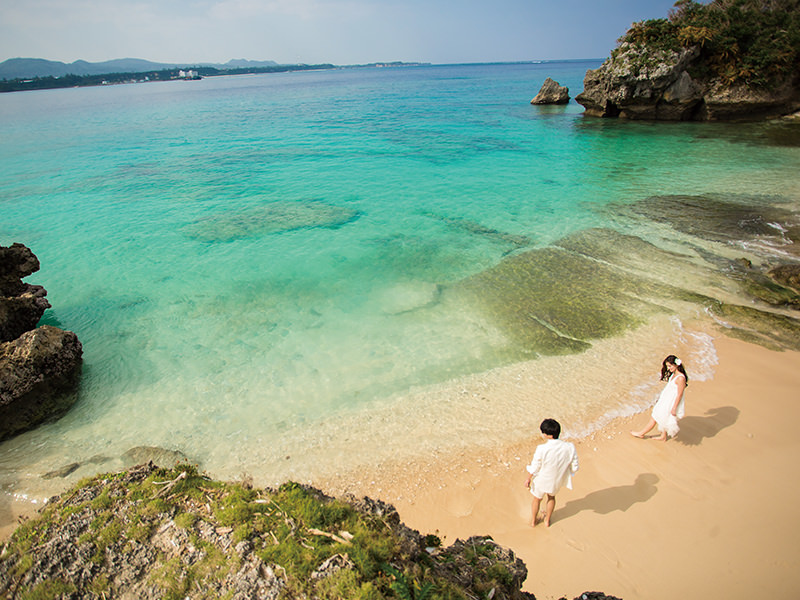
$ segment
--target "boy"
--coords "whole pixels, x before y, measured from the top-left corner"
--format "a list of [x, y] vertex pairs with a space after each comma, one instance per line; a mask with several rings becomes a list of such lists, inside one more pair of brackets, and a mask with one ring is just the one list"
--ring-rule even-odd
[[553, 419], [545, 419], [540, 426], [541, 434], [548, 440], [543, 444], [537, 446], [531, 462], [526, 468], [529, 474], [526, 480], [525, 485], [534, 497], [532, 503], [532, 514], [531, 527], [535, 526], [542, 497], [547, 496], [544, 521], [546, 527], [550, 526], [551, 517], [555, 507], [555, 495], [563, 485], [572, 490], [572, 476], [578, 469], [578, 458], [574, 445], [558, 439], [562, 428], [559, 423]]

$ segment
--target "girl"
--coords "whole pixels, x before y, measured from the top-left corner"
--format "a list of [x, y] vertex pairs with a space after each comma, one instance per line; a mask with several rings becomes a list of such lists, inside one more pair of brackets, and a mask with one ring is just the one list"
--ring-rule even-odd
[[685, 414], [683, 397], [685, 389], [688, 384], [688, 377], [680, 359], [673, 355], [668, 355], [662, 363], [661, 380], [667, 381], [652, 411], [650, 420], [646, 427], [639, 431], [630, 431], [634, 437], [642, 438], [657, 425], [661, 435], [659, 439], [663, 441], [667, 441], [667, 436], [673, 437], [679, 432], [678, 420], [682, 418]]

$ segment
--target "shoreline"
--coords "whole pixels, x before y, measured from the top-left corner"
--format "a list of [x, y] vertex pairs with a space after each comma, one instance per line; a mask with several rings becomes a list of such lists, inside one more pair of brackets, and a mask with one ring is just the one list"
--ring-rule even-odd
[[501, 448], [437, 455], [435, 465], [424, 460], [365, 469], [319, 486], [327, 492], [378, 497], [395, 505], [404, 524], [425, 533], [437, 533], [446, 545], [473, 535], [489, 535], [523, 559], [530, 570], [523, 588], [541, 599], [575, 596], [592, 588], [621, 598], [748, 597], [790, 598], [800, 586], [800, 550], [794, 541], [800, 527], [792, 512], [800, 499], [800, 486], [783, 476], [793, 471], [800, 444], [791, 428], [800, 411], [795, 404], [800, 383], [800, 352], [777, 352], [731, 338], [716, 335], [714, 342], [720, 359], [713, 378], [703, 381], [691, 380], [687, 393], [687, 413], [677, 437], [666, 442], [634, 439], [629, 432], [646, 422], [647, 412], [618, 418], [576, 443], [581, 464], [572, 489], [560, 491], [551, 528], [530, 528], [530, 495], [523, 487], [526, 465], [540, 437]]
[[[581, 464], [572, 490], [561, 490], [551, 528], [530, 529], [530, 495], [524, 487], [525, 467], [540, 438], [534, 434], [521, 442], [499, 445], [491, 439], [484, 445], [432, 452], [431, 458], [400, 459], [314, 479], [311, 484], [331, 495], [371, 496], [395, 505], [404, 524], [423, 533], [437, 533], [446, 545], [473, 535], [489, 535], [524, 560], [530, 572], [523, 588], [541, 599], [571, 597], [593, 588], [623, 598], [664, 598], [759, 594], [776, 598], [789, 597], [800, 584], [800, 555], [792, 536], [800, 530], [791, 513], [800, 496], [796, 483], [780, 480], [783, 473], [791, 472], [800, 447], [789, 428], [800, 412], [794, 401], [800, 388], [800, 352], [778, 352], [717, 334], [713, 341], [719, 361], [706, 381], [690, 378], [685, 416], [678, 437], [665, 443], [633, 439], [628, 432], [646, 422], [647, 412], [618, 417], [582, 439], [570, 438], [577, 446]], [[12, 533], [19, 515], [33, 516], [40, 507], [18, 501], [11, 508], [16, 522], [0, 528], [0, 543]]]

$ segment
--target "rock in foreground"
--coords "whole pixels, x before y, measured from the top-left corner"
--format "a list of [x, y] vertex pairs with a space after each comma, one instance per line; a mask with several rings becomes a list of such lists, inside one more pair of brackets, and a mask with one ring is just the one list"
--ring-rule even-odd
[[21, 525], [0, 554], [0, 596], [11, 598], [35, 597], [196, 598], [359, 598], [376, 600], [399, 597], [524, 599], [534, 597], [519, 590], [528, 572], [522, 561], [487, 537], [474, 537], [442, 549], [436, 536], [423, 536], [401, 524], [394, 507], [369, 499], [333, 499], [314, 489], [287, 482], [276, 490], [257, 490], [244, 483], [229, 484], [212, 481], [185, 464], [166, 471], [149, 463], [124, 472], [97, 476], [48, 503], [40, 516]]
[[74, 333], [46, 325], [25, 333], [11, 342], [0, 343], [0, 441], [17, 433], [30, 429], [43, 422], [62, 416], [76, 402], [82, 363], [82, 347]]

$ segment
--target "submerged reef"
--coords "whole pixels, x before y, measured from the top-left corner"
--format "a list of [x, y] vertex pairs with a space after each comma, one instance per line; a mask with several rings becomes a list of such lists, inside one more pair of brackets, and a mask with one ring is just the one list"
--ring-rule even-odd
[[509, 256], [491, 268], [445, 288], [442, 294], [463, 297], [483, 316], [504, 333], [517, 352], [531, 356], [567, 354], [588, 349], [593, 340], [618, 335], [657, 314], [673, 314], [688, 306], [708, 315], [724, 333], [776, 349], [800, 349], [800, 244], [800, 215], [771, 199], [718, 196], [654, 196], [633, 204], [608, 209], [640, 222], [637, 231], [653, 231], [652, 241], [606, 228], [587, 229], [568, 235], [548, 247], [529, 250]]
[[287, 201], [270, 203], [243, 211], [231, 213], [225, 212], [203, 218], [184, 227], [183, 231], [188, 237], [204, 242], [229, 242], [234, 240], [315, 227], [333, 228], [341, 226], [358, 218], [360, 214], [357, 210], [332, 205], [316, 200], [300, 202]]
[[454, 286], [455, 292], [469, 296], [473, 303], [513, 340], [533, 353], [546, 355], [575, 353], [588, 349], [591, 340], [620, 334], [642, 321], [635, 313], [645, 305], [630, 289], [638, 284], [635, 280], [597, 263], [589, 258], [558, 248], [542, 248], [512, 256], [502, 261], [496, 266], [473, 276]]
[[425, 212], [421, 215], [440, 221], [450, 228], [456, 231], [476, 236], [509, 247], [508, 252], [533, 245], [533, 241], [529, 236], [501, 231], [472, 220], [443, 215], [431, 212]]
[[781, 207], [779, 198], [758, 198], [730, 196], [726, 197], [719, 194], [703, 194], [701, 195], [677, 195], [653, 196], [635, 203], [630, 207], [635, 213], [655, 221], [668, 224], [676, 230], [711, 241], [727, 243], [737, 243], [741, 241], [752, 241], [765, 236], [774, 236], [781, 233], [782, 229], [789, 233], [790, 229], [795, 229], [795, 234], [800, 234], [800, 229], [796, 229], [796, 215], [787, 207]]

